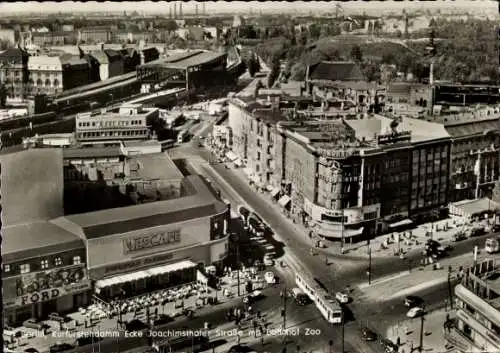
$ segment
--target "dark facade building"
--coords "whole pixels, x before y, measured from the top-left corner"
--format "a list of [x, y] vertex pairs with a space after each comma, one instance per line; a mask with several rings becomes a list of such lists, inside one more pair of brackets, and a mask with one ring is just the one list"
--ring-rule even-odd
[[123, 58], [124, 64], [124, 73], [127, 73], [135, 71], [137, 66], [141, 64], [141, 60], [140, 55], [134, 48], [126, 48], [121, 50], [120, 51], [120, 52]]
[[149, 47], [151, 48], [147, 48], [140, 50], [141, 54], [144, 58], [144, 61], [140, 63], [142, 64], [146, 63], [159, 59], [160, 55], [159, 54], [159, 50], [154, 47]]
[[81, 55], [79, 56], [83, 59], [88, 63], [89, 73], [89, 83], [92, 83], [100, 81], [100, 64], [98, 60], [91, 55], [89, 54], [84, 54], [83, 56]]
[[109, 71], [109, 78], [116, 76], [121, 75], [124, 73], [124, 63], [123, 58], [120, 52], [115, 50], [109, 49], [105, 49], [104, 52], [106, 55], [108, 59]]
[[28, 61], [29, 55], [23, 50], [19, 48], [10, 48], [0, 54], [0, 83], [5, 85], [7, 92], [7, 97], [16, 98], [23, 98], [27, 89], [28, 77]]
[[66, 90], [88, 84], [90, 79], [90, 65], [88, 61], [75, 55], [66, 54], [60, 57], [63, 75], [63, 89]]

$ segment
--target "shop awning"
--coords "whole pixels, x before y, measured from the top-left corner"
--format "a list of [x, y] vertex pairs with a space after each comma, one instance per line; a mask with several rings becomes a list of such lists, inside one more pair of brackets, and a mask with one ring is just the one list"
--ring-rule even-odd
[[147, 271], [151, 276], [154, 276], [162, 274], [169, 273], [181, 270], [188, 268], [191, 268], [196, 267], [196, 264], [191, 261], [187, 260], [176, 263], [165, 265], [157, 267], [155, 267]]
[[291, 201], [290, 197], [286, 195], [282, 196], [278, 202], [281, 207], [286, 207]]
[[342, 237], [347, 238], [355, 237], [363, 234], [364, 226], [357, 229], [349, 229], [345, 228], [342, 234], [342, 225], [338, 224], [333, 224], [329, 225], [325, 224], [320, 224], [316, 229], [317, 233], [321, 236], [326, 238], [335, 239], [341, 239]]
[[280, 188], [273, 188], [273, 190], [271, 191], [271, 195], [274, 199], [280, 192]]
[[101, 280], [97, 281], [95, 286], [98, 288], [103, 288], [108, 287], [119, 284], [136, 281], [140, 279], [145, 278], [150, 276], [148, 272], [144, 271], [138, 271], [132, 273], [116, 276]]
[[413, 222], [413, 221], [409, 219], [405, 219], [394, 223], [389, 224], [389, 227], [392, 228], [408, 225], [412, 224]]
[[98, 288], [103, 288], [111, 286], [128, 282], [133, 282], [145, 278], [160, 274], [172, 272], [183, 269], [187, 268], [196, 267], [196, 264], [189, 260], [185, 260], [177, 263], [155, 267], [148, 270], [139, 271], [122, 275], [116, 276], [109, 278], [97, 281], [95, 286]]
[[362, 227], [358, 229], [345, 229], [344, 232], [344, 237], [347, 238], [353, 237], [357, 236], [362, 235], [364, 228], [365, 227]]
[[229, 150], [226, 154], [226, 156], [229, 160], [230, 162], [234, 161], [239, 158], [238, 157], [234, 152], [230, 151]]

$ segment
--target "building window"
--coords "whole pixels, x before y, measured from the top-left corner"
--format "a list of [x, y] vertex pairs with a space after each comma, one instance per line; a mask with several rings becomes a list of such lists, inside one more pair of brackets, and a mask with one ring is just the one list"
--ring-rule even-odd
[[30, 265], [28, 264], [21, 264], [20, 269], [20, 273], [22, 274], [31, 272], [30, 271]]
[[79, 256], [74, 256], [73, 259], [73, 264], [76, 265], [80, 265], [81, 263], [81, 257]]
[[43, 260], [41, 260], [41, 269], [47, 269], [49, 267], [49, 263], [47, 259]]
[[62, 259], [60, 257], [56, 257], [54, 261], [56, 267], [57, 266], [61, 266], [62, 264]]
[[11, 268], [10, 269], [10, 264], [4, 264], [4, 272], [6, 272], [6, 273], [10, 272]]

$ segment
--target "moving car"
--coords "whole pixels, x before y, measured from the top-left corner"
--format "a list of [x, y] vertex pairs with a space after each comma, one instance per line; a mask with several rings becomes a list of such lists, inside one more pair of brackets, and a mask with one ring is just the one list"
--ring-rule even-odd
[[26, 353], [41, 353], [36, 349], [31, 347], [26, 349], [23, 351]]
[[153, 325], [156, 326], [158, 326], [173, 322], [174, 320], [173, 318], [168, 315], [162, 314], [161, 313], [157, 319], [153, 321]]
[[415, 318], [421, 316], [425, 314], [425, 310], [423, 308], [419, 307], [414, 307], [409, 310], [407, 314], [407, 317], [411, 318]]
[[16, 329], [9, 326], [4, 326], [3, 331], [3, 335], [9, 337], [13, 337], [18, 338], [23, 336], [23, 332], [19, 329]]
[[68, 351], [73, 349], [76, 348], [72, 345], [67, 343], [56, 343], [49, 348], [49, 352], [51, 353], [55, 353]]
[[248, 304], [250, 304], [262, 297], [262, 292], [257, 290], [255, 290], [243, 298], [243, 303]]
[[364, 340], [367, 341], [376, 341], [378, 337], [377, 334], [368, 328], [366, 327], [362, 327], [361, 329], [361, 333]]
[[350, 299], [348, 295], [344, 293], [340, 292], [337, 292], [335, 295], [336, 299], [341, 303], [344, 304], [349, 303]]
[[409, 295], [411, 296], [407, 296], [404, 301], [404, 305], [410, 308], [416, 307], [420, 307], [423, 305], [424, 301], [423, 299], [417, 296], [415, 296]]
[[240, 344], [232, 346], [229, 350], [228, 353], [251, 353], [256, 352], [253, 350], [249, 347]]

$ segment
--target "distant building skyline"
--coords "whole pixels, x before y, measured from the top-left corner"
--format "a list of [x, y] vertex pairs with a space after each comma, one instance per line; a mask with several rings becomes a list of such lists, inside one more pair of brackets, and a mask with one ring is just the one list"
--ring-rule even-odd
[[[323, 1], [313, 2], [296, 1], [292, 3], [288, 2], [275, 2], [271, 1], [265, 2], [253, 1], [249, 2], [237, 1], [230, 2], [222, 1], [211, 1], [202, 3], [206, 13], [247, 13], [249, 8], [256, 12], [271, 13], [316, 12], [335, 12], [336, 3], [340, 4], [347, 13], [368, 13], [393, 11], [400, 12], [404, 10], [408, 11], [441, 9], [463, 11], [494, 10], [498, 13], [498, 3], [492, 0], [482, 1], [457, 0], [455, 1], [431, 2], [409, 1], [397, 2], [391, 1], [383, 2], [327, 2]], [[174, 1], [153, 2], [149, 1], [112, 3], [90, 1], [85, 3], [69, 1], [64, 1], [60, 3], [52, 2], [42, 2], [30, 1], [26, 2], [0, 3], [0, 13], [41, 13], [76, 12], [80, 13], [87, 12], [124, 12], [130, 13], [135, 11], [139, 13], [168, 15], [169, 8]], [[185, 14], [195, 14], [196, 4], [202, 2], [190, 1], [183, 4]]]

